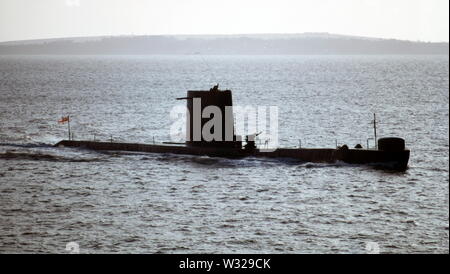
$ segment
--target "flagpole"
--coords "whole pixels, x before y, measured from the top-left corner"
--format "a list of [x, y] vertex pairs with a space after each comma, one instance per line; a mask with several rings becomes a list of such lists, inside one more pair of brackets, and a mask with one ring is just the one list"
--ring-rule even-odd
[[70, 124], [70, 115], [66, 116], [68, 117], [68, 130], [69, 140], [71, 140]]

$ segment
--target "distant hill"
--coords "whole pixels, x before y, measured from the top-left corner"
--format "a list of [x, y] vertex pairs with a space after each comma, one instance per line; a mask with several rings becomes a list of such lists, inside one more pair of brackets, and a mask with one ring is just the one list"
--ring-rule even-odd
[[302, 34], [251, 34], [229, 35], [160, 35], [138, 36], [88, 37], [49, 39], [8, 42], [0, 43], [0, 55], [23, 54], [61, 54], [88, 55], [139, 55], [162, 54], [216, 54], [281, 55], [322, 54], [428, 54], [449, 54], [449, 43], [416, 42], [401, 40], [339, 35], [324, 33], [304, 33]]

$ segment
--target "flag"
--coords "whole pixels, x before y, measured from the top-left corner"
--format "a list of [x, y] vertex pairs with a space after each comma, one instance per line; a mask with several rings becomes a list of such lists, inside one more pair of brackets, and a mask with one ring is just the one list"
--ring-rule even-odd
[[63, 123], [71, 121], [70, 120], [69, 116], [64, 116], [66, 117], [62, 117], [59, 121], [58, 119], [58, 123]]

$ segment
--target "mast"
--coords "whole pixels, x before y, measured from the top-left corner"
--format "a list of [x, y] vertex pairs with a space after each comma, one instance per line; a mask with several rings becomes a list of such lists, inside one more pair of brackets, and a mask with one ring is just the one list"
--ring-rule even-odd
[[375, 148], [378, 149], [377, 138], [377, 127], [376, 129], [377, 123], [376, 119], [376, 115], [374, 112], [373, 116], [374, 115], [373, 123], [374, 133]]

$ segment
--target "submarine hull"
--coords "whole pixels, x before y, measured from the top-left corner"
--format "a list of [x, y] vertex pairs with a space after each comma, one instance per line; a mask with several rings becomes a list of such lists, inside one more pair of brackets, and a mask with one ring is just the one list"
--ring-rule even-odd
[[127, 143], [107, 142], [85, 141], [64, 140], [57, 143], [55, 147], [72, 147], [96, 150], [125, 151], [129, 151], [155, 153], [164, 153], [194, 155], [203, 155], [213, 157], [235, 158], [254, 157], [281, 158], [289, 158], [298, 160], [303, 162], [330, 163], [340, 161], [351, 164], [366, 164], [379, 166], [385, 168], [397, 170], [406, 170], [408, 165], [410, 151], [405, 149], [397, 151], [390, 151], [363, 149], [347, 149], [309, 148], [281, 148], [273, 150], [265, 150], [261, 149], [247, 150], [240, 148], [210, 147], [196, 147], [181, 145], [166, 145]]

